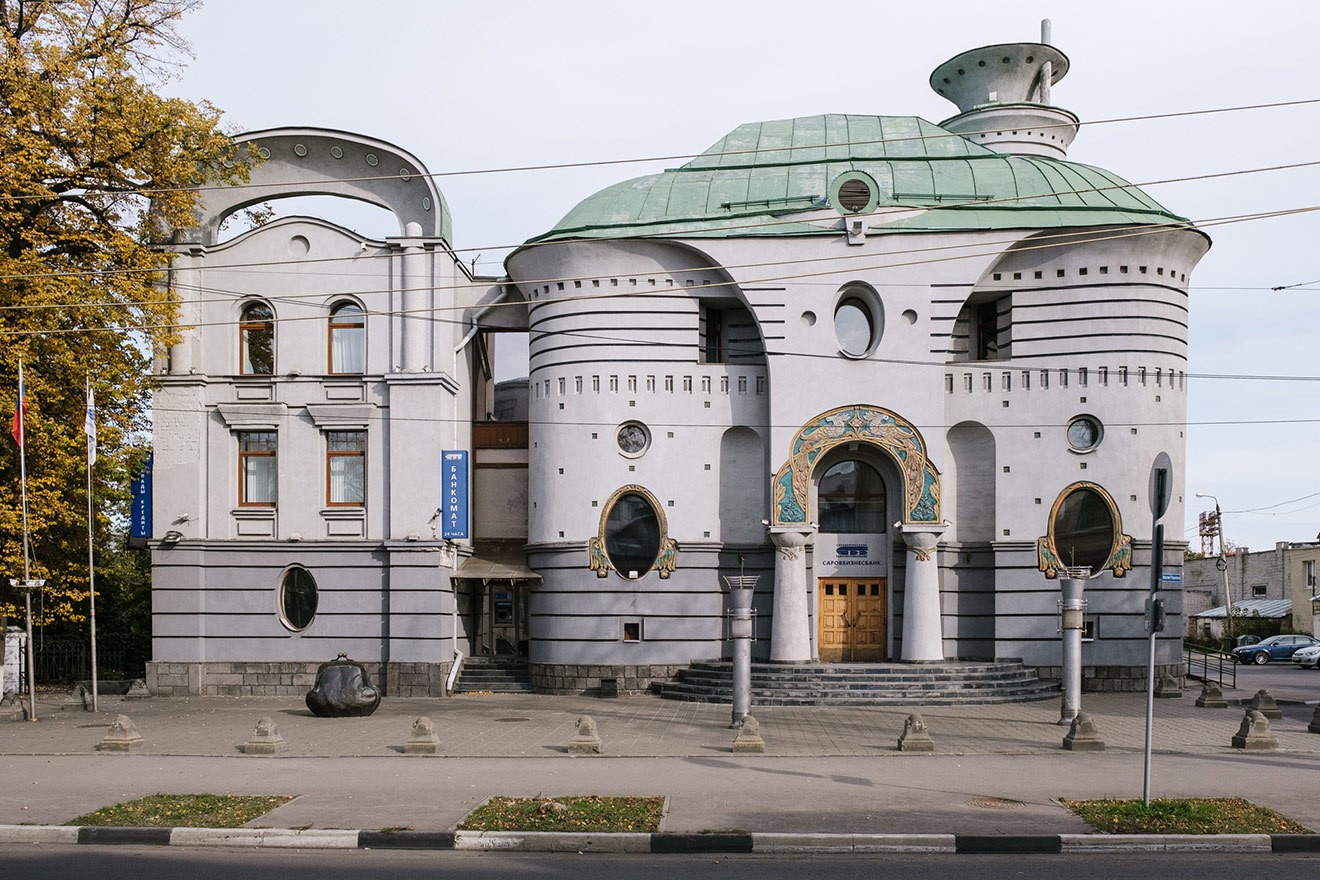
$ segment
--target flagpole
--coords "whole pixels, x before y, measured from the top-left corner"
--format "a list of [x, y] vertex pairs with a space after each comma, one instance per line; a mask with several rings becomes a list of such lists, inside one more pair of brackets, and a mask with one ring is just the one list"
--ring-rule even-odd
[[87, 437], [87, 454], [88, 550], [89, 583], [92, 701], [93, 712], [99, 711], [98, 663], [97, 652], [95, 598], [96, 591], [94, 561], [93, 467], [96, 459], [96, 444], [95, 405], [89, 375], [86, 379], [86, 396], [87, 404], [85, 426]]
[[16, 406], [16, 416], [20, 454], [21, 492], [21, 503], [23, 535], [24, 588], [26, 615], [27, 657], [29, 703], [28, 721], [37, 722], [31, 601], [32, 583], [30, 573], [30, 559], [28, 525], [28, 509], [26, 485], [25, 430], [25, 393], [23, 375], [23, 361], [19, 359], [19, 399]]

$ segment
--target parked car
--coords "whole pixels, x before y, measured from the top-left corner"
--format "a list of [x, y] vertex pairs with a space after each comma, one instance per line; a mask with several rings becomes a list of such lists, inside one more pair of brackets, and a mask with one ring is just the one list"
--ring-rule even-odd
[[1295, 652], [1292, 657], [1292, 662], [1302, 668], [1316, 669], [1320, 669], [1320, 644], [1302, 648]]
[[1290, 659], [1294, 653], [1303, 648], [1320, 644], [1320, 639], [1311, 636], [1288, 634], [1268, 637], [1255, 644], [1234, 648], [1232, 654], [1238, 662], [1246, 663], [1265, 664], [1273, 660], [1283, 660]]

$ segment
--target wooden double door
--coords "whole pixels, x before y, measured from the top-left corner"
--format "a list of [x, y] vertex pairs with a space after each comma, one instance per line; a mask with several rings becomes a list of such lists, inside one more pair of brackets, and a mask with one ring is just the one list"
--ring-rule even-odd
[[885, 578], [821, 578], [817, 585], [818, 611], [818, 651], [821, 662], [872, 662], [885, 660], [887, 647], [887, 583]]

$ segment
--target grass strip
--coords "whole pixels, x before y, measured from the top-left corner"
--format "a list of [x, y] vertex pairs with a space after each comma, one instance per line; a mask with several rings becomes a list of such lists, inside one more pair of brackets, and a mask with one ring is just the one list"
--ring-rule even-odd
[[1241, 798], [1191, 798], [1187, 799], [1152, 799], [1148, 807], [1139, 800], [1118, 800], [1062, 801], [1066, 807], [1100, 832], [1119, 834], [1288, 834], [1311, 833], [1309, 829], [1278, 813]]
[[157, 794], [102, 808], [64, 823], [70, 826], [176, 827], [238, 828], [291, 800], [290, 796], [237, 796], [202, 794], [173, 795]]
[[458, 827], [462, 830], [487, 831], [563, 832], [619, 833], [624, 832], [654, 832], [658, 830], [663, 808], [663, 797], [624, 797], [572, 796], [557, 798], [543, 798], [493, 797], [469, 814]]

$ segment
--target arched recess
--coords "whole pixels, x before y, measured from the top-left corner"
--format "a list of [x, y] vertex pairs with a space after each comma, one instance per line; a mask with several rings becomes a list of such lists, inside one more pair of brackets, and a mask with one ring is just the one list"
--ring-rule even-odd
[[996, 445], [992, 432], [982, 423], [968, 421], [959, 423], [948, 430], [947, 437], [952, 468], [952, 510], [948, 512], [951, 516], [954, 530], [949, 538], [962, 542], [989, 542], [994, 540], [996, 516]]
[[765, 502], [764, 489], [765, 455], [762, 439], [754, 430], [746, 427], [736, 427], [725, 431], [721, 439], [718, 482], [719, 486], [718, 511], [719, 515], [720, 541], [731, 544], [757, 545], [764, 541], [765, 531], [761, 521], [764, 516]]
[[448, 206], [424, 165], [412, 155], [386, 142], [352, 133], [312, 128], [282, 128], [243, 134], [234, 139], [237, 144], [249, 146], [258, 160], [251, 170], [249, 182], [245, 186], [208, 188], [200, 191], [195, 228], [176, 230], [176, 242], [215, 245], [220, 224], [230, 215], [252, 205], [283, 198], [327, 195], [359, 200], [387, 209], [397, 217], [401, 234], [414, 222], [423, 237], [451, 240], [452, 222]]
[[940, 474], [927, 457], [927, 445], [916, 427], [888, 409], [863, 405], [850, 405], [826, 412], [814, 418], [796, 433], [790, 447], [789, 459], [776, 474], [772, 485], [774, 525], [785, 525], [809, 522], [809, 490], [812, 471], [821, 455], [841, 444], [859, 442], [880, 448], [896, 463], [902, 482], [902, 519], [908, 523], [940, 523]]

